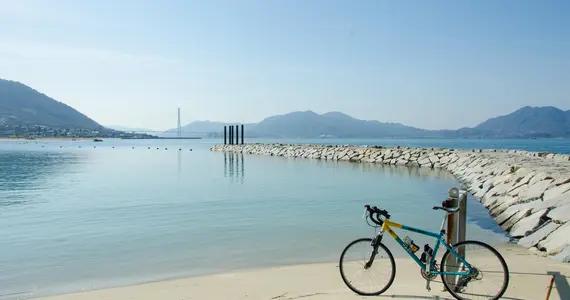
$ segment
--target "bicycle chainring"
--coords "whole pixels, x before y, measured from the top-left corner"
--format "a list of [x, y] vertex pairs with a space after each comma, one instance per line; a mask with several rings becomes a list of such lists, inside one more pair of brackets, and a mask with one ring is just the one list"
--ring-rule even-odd
[[[437, 274], [431, 273], [428, 274], [427, 272], [421, 269], [420, 268], [420, 273], [421, 273], [423, 278], [426, 280], [434, 280], [437, 276]], [[433, 268], [436, 270], [438, 269], [437, 264], [434, 264]]]

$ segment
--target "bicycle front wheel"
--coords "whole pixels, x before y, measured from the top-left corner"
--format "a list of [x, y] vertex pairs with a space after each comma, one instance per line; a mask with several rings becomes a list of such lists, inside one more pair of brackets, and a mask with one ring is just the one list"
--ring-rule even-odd
[[378, 243], [373, 247], [371, 238], [363, 238], [351, 242], [343, 251], [340, 258], [339, 267], [341, 276], [344, 282], [351, 290], [360, 295], [379, 295], [386, 291], [394, 281], [396, 270], [395, 262], [392, 254], [384, 244]]
[[[448, 292], [457, 299], [461, 300], [474, 299], [489, 299], [494, 300], [499, 299], [506, 291], [509, 281], [509, 271], [506, 262], [499, 252], [491, 246], [485, 243], [478, 241], [463, 241], [453, 245], [453, 249], [470, 265], [472, 269], [469, 275], [441, 275], [442, 281]], [[465, 272], [467, 269], [464, 264], [459, 261], [453, 253], [448, 250], [442, 257], [440, 269], [441, 272]]]

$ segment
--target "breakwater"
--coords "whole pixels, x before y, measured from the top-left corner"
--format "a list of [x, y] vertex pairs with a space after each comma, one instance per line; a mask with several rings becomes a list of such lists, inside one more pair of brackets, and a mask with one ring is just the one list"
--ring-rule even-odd
[[305, 158], [362, 163], [379, 163], [410, 167], [431, 168], [442, 168], [452, 173], [469, 193], [483, 204], [497, 223], [519, 244], [531, 250], [570, 263], [570, 155], [542, 152], [533, 152], [518, 150], [475, 149], [469, 150], [425, 148], [335, 145], [245, 144], [247, 145], [215, 145], [209, 150], [297, 158]]

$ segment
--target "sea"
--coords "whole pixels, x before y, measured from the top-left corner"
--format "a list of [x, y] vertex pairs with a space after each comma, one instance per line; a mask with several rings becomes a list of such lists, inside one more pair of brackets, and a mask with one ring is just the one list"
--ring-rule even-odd
[[[195, 140], [137, 140], [0, 142], [0, 299], [23, 299], [185, 277], [285, 265], [322, 262], [337, 262], [344, 247], [354, 239], [373, 236], [375, 230], [362, 218], [365, 203], [389, 210], [393, 221], [437, 232], [444, 214], [431, 208], [445, 200], [449, 189], [459, 185], [452, 175], [444, 171], [360, 163], [339, 162], [214, 152], [209, 150], [219, 139]], [[398, 140], [394, 139], [372, 140], [249, 140], [245, 142], [276, 143], [311, 143], [460, 148], [502, 148], [570, 153], [570, 140]], [[468, 237], [496, 244], [508, 242], [508, 237], [476, 200], [470, 197], [468, 201]], [[407, 255], [392, 239], [384, 240], [396, 256]], [[415, 244], [434, 243], [430, 239], [410, 232]], [[407, 232], [395, 230], [402, 238]]]

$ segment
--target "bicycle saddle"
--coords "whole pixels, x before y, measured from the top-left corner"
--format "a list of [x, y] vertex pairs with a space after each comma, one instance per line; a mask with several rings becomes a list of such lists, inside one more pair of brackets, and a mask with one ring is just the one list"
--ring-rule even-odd
[[443, 210], [449, 213], [455, 213], [459, 211], [459, 207], [452, 208], [448, 208], [444, 207], [435, 206], [434, 205], [433, 210]]

